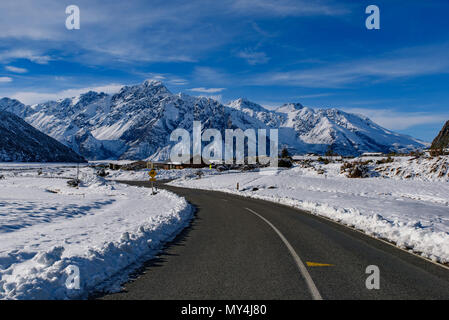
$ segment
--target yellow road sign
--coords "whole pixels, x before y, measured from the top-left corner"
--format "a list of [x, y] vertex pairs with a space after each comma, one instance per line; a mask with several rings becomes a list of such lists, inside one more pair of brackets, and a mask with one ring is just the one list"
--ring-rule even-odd
[[154, 182], [157, 181], [156, 178], [152, 177], [151, 179], [150, 177], [150, 181]]
[[157, 174], [156, 170], [152, 169], [153, 170], [150, 170], [148, 174], [153, 178], [157, 175]]

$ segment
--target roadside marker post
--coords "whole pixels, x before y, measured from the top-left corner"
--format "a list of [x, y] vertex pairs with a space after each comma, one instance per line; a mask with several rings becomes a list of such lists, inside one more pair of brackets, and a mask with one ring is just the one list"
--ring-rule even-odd
[[156, 170], [152, 169], [147, 173], [149, 174], [152, 188], [152, 195], [153, 195], [157, 194], [154, 192], [154, 183], [156, 180], [156, 178], [155, 178], [157, 174]]

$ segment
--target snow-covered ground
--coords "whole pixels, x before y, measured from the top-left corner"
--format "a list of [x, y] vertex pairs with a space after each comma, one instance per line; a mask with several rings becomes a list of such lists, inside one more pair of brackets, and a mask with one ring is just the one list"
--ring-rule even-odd
[[[0, 163], [0, 175], [7, 177], [30, 177], [53, 178], [76, 178], [78, 169], [81, 179], [93, 175], [100, 168], [94, 168], [95, 165], [112, 163], [125, 164], [131, 163], [134, 161], [128, 161], [93, 161], [88, 164], [80, 164], [78, 168], [76, 163], [67, 163], [63, 164], [57, 163]], [[174, 170], [157, 170], [156, 180], [168, 180], [182, 178], [197, 177], [197, 172], [201, 171], [204, 176], [218, 174], [217, 170], [206, 168], [196, 169], [192, 169]], [[105, 177], [107, 180], [128, 181], [148, 181], [150, 177], [148, 176], [149, 169], [137, 170], [111, 170], [105, 167], [105, 171], [109, 174]]]
[[[291, 169], [279, 170], [276, 174], [265, 175], [258, 172], [235, 173], [209, 176], [200, 179], [184, 178], [173, 181], [172, 185], [194, 188], [222, 191], [281, 203], [306, 210], [356, 228], [376, 237], [386, 239], [395, 243], [399, 246], [419, 253], [433, 260], [445, 263], [449, 263], [449, 183], [438, 181], [422, 181], [418, 179], [389, 179], [380, 177], [363, 179], [350, 179], [339, 173], [341, 164], [321, 165], [322, 170], [319, 174], [315, 168], [297, 166]], [[235, 189], [239, 182], [239, 190]]]
[[[115, 291], [133, 270], [160, 250], [164, 242], [171, 239], [185, 227], [192, 216], [192, 209], [185, 200], [163, 190], [156, 195], [150, 195], [150, 190], [118, 184], [110, 180], [148, 180], [148, 171], [105, 170], [109, 173], [106, 180], [95, 177], [96, 169], [86, 164], [79, 165], [79, 176], [84, 183], [78, 190], [67, 187], [67, 178], [77, 177], [77, 164], [33, 164], [1, 163], [0, 168], [0, 298], [9, 299], [85, 298], [94, 291]], [[449, 263], [449, 200], [448, 157], [423, 158], [402, 157], [378, 163], [379, 158], [363, 158], [325, 163], [316, 159], [303, 161], [292, 168], [280, 170], [274, 173], [227, 171], [221, 173], [212, 169], [158, 170], [157, 180], [176, 179], [172, 184], [186, 187], [222, 191], [281, 203], [306, 210], [356, 228], [376, 237], [390, 240], [399, 246], [419, 253], [436, 261]], [[368, 166], [369, 179], [349, 179], [341, 168], [345, 161]], [[80, 290], [68, 288], [65, 284], [74, 265], [80, 272]], [[202, 178], [198, 179], [197, 171], [203, 172]]]
[[345, 176], [346, 174], [341, 172], [341, 166], [345, 163], [356, 163], [361, 164], [367, 168], [369, 177], [379, 177], [388, 179], [403, 180], [415, 180], [431, 182], [449, 182], [449, 156], [429, 157], [419, 157], [405, 156], [403, 157], [362, 157], [351, 159], [346, 159], [339, 161], [332, 161], [326, 164], [321, 161], [317, 161], [317, 157], [305, 157], [302, 161], [298, 161], [298, 166], [302, 168], [305, 173], [310, 174], [323, 174], [329, 176]]
[[[85, 298], [92, 292], [117, 290], [130, 273], [142, 263], [156, 254], [165, 242], [170, 240], [188, 224], [192, 216], [192, 209], [184, 199], [161, 189], [157, 195], [151, 195], [151, 190], [123, 185], [95, 177], [91, 168], [83, 167], [81, 171], [82, 186], [78, 189], [67, 187], [67, 179], [57, 178], [61, 176], [72, 176], [77, 172], [74, 166], [42, 165], [11, 165], [0, 165], [0, 175], [4, 175], [6, 179], [0, 179], [0, 299], [58, 299]], [[78, 268], [79, 272], [80, 287], [76, 290], [76, 280], [66, 285], [73, 268]], [[43, 172], [39, 175], [39, 167]]]
[[[188, 169], [178, 170], [174, 169], [170, 170], [157, 170], [156, 180], [168, 180], [182, 178], [192, 178], [197, 177], [197, 172], [200, 171], [202, 172], [204, 176], [217, 174], [217, 171], [213, 169], [204, 168], [200, 169]], [[125, 181], [148, 181], [149, 179], [148, 170], [131, 171], [121, 170], [114, 171], [112, 170], [108, 170], [109, 174], [106, 178], [110, 180]]]

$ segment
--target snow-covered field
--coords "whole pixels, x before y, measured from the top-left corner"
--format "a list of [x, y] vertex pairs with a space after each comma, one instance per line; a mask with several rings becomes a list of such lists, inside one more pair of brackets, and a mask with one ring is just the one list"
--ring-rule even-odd
[[[68, 166], [63, 167], [56, 165], [10, 165], [0, 166], [0, 174], [6, 177], [0, 180], [0, 299], [58, 299], [85, 298], [94, 291], [116, 291], [130, 273], [142, 263], [156, 254], [162, 247], [165, 242], [170, 240], [188, 224], [192, 216], [192, 209], [184, 199], [161, 189], [157, 195], [151, 195], [151, 190], [123, 185], [95, 177], [91, 168], [82, 168], [81, 173], [82, 186], [77, 189], [68, 187], [66, 179], [57, 178], [61, 176], [73, 176], [76, 172], [76, 168]], [[76, 280], [66, 285], [73, 268], [78, 268], [80, 287], [76, 290]], [[38, 168], [43, 168], [42, 173], [38, 175]]]
[[[201, 171], [204, 176], [217, 174], [216, 170], [205, 168], [200, 169], [188, 169], [178, 170], [174, 169], [170, 170], [157, 170], [156, 180], [168, 180], [182, 178], [193, 178], [197, 177], [196, 172]], [[114, 170], [108, 170], [109, 174], [106, 178], [110, 180], [125, 181], [149, 181], [148, 170], [130, 171], [122, 170], [112, 171]]]
[[[266, 175], [256, 172], [236, 173], [208, 176], [198, 179], [187, 178], [175, 180], [169, 184], [183, 187], [222, 191], [281, 203], [309, 211], [314, 214], [326, 217], [346, 225], [354, 227], [376, 237], [386, 239], [395, 243], [399, 246], [420, 253], [424, 256], [443, 263], [449, 263], [449, 183], [440, 181], [423, 181], [419, 179], [384, 178], [350, 179], [341, 174], [339, 170], [341, 164], [322, 165], [321, 175], [314, 169], [297, 166], [291, 169], [279, 170], [276, 174]], [[239, 190], [235, 189], [239, 182]]]

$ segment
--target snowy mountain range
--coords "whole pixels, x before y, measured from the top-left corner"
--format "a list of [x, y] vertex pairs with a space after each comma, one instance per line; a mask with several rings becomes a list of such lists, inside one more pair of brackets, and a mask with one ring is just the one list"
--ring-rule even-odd
[[21, 162], [85, 162], [85, 159], [66, 146], [52, 138], [39, 131], [14, 114], [9, 112], [0, 110], [0, 162], [8, 161]]
[[385, 129], [363, 116], [348, 113], [335, 109], [313, 109], [297, 104], [286, 104], [274, 110], [269, 110], [245, 99], [239, 99], [224, 105], [210, 98], [189, 96], [181, 93], [173, 95], [161, 82], [148, 80], [141, 84], [123, 87], [118, 93], [111, 95], [91, 91], [76, 97], [27, 106], [16, 100], [6, 98], [0, 99], [0, 110], [10, 111], [21, 117], [31, 125], [54, 138], [89, 159], [168, 159], [173, 143], [169, 141], [170, 133], [177, 128], [183, 128], [191, 131], [194, 120], [201, 121], [204, 129], [213, 128], [223, 131], [228, 128], [254, 129], [265, 128], [279, 128], [279, 145], [288, 148], [292, 153], [325, 152], [331, 146], [334, 152], [344, 155], [356, 155], [366, 152], [406, 151], [426, 147], [424, 142]]

